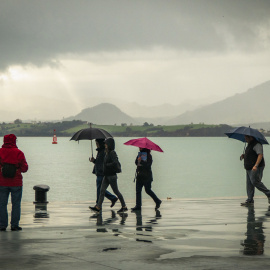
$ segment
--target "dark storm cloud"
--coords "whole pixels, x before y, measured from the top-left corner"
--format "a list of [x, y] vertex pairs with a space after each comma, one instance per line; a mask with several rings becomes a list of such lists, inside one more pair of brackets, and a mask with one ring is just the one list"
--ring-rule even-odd
[[50, 62], [67, 53], [76, 54], [104, 51], [116, 51], [137, 49], [142, 50], [160, 47], [179, 50], [196, 51], [223, 51], [229, 48], [249, 50], [262, 49], [265, 44], [269, 45], [269, 32], [264, 35], [264, 40], [260, 36], [263, 30], [269, 28], [270, 0], [250, 0], [167, 0], [99, 0], [95, 1], [89, 0], [0, 0], [0, 69], [4, 69], [13, 64], [30, 64], [39, 65]]

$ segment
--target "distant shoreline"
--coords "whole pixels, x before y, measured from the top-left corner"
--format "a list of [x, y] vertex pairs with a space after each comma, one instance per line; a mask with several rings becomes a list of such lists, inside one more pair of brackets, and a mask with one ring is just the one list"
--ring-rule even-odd
[[[92, 127], [104, 129], [114, 137], [223, 137], [225, 132], [227, 132], [234, 127], [225, 124], [215, 125], [208, 125], [203, 123], [195, 124], [166, 126], [156, 125], [145, 123], [144, 125], [138, 126], [124, 124], [120, 125], [97, 125], [93, 124]], [[51, 122], [25, 123], [19, 121], [12, 123], [4, 123], [0, 124], [0, 135], [3, 136], [7, 134], [13, 133], [18, 136], [23, 137], [52, 137], [55, 131], [57, 137], [67, 137], [71, 136], [76, 132], [82, 129], [88, 128], [90, 127], [89, 123], [78, 120], [71, 121], [65, 121], [53, 123]]]

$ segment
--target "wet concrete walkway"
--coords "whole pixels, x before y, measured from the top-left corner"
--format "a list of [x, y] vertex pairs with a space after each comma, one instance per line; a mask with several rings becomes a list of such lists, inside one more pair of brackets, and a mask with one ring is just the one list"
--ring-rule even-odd
[[[239, 206], [244, 198], [236, 198], [232, 199], [214, 199], [164, 200], [159, 211], [155, 211], [153, 202], [145, 199], [142, 211], [137, 213], [128, 212], [120, 215], [116, 212], [120, 207], [119, 202], [112, 211], [108, 203], [104, 203], [102, 215], [97, 215], [88, 209], [90, 202], [74, 203], [53, 202], [48, 204], [46, 212], [40, 210], [35, 212], [35, 206], [31, 203], [22, 203], [21, 232], [13, 232], [9, 230], [0, 233], [0, 252], [1, 256], [0, 269], [37, 269], [41, 270], [80, 269], [142, 269], [209, 269], [258, 269], [262, 270], [270, 268], [270, 209], [266, 198], [256, 198], [254, 207], [248, 208]], [[128, 207], [132, 207], [134, 202], [129, 202]]]

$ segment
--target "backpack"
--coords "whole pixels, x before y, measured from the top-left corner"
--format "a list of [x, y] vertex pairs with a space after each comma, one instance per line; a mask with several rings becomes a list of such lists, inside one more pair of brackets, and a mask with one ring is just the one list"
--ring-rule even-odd
[[8, 178], [14, 178], [16, 173], [16, 169], [17, 169], [15, 164], [5, 163], [2, 166], [2, 173], [3, 177]]

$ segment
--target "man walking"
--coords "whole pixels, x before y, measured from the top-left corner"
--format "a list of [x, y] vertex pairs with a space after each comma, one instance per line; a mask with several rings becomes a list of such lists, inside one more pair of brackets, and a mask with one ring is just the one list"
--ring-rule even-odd
[[261, 181], [263, 176], [263, 172], [265, 165], [263, 154], [263, 148], [262, 144], [257, 141], [254, 137], [250, 136], [245, 136], [245, 139], [248, 144], [246, 148], [245, 153], [241, 155], [240, 160], [244, 159], [244, 166], [246, 170], [246, 180], [247, 200], [243, 203], [240, 204], [243, 206], [247, 206], [254, 205], [254, 199], [255, 187], [260, 191], [264, 193], [268, 197], [268, 201], [270, 205], [270, 190], [266, 188], [264, 184]]

